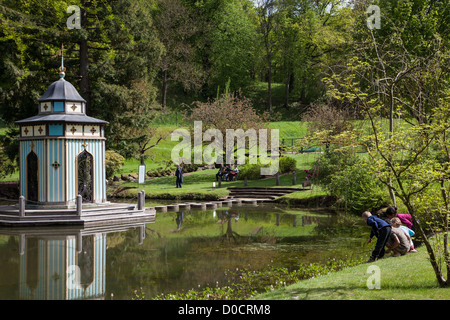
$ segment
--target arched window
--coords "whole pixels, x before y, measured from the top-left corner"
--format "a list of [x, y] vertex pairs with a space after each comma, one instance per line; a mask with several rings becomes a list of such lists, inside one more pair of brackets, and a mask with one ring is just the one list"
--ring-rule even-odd
[[27, 167], [27, 177], [26, 175], [27, 183], [27, 191], [26, 200], [32, 202], [38, 202], [38, 188], [39, 184], [38, 177], [38, 157], [34, 151], [32, 151], [28, 154], [26, 163]]
[[83, 202], [93, 202], [94, 181], [93, 170], [93, 157], [90, 153], [85, 150], [78, 155], [77, 160], [77, 177], [78, 195], [81, 195]]

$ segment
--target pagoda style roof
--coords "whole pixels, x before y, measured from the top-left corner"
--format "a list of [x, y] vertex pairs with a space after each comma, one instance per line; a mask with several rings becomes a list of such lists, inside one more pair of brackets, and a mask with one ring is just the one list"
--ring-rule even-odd
[[75, 123], [98, 124], [106, 124], [109, 122], [91, 117], [84, 114], [71, 114], [59, 113], [57, 114], [41, 114], [21, 120], [15, 122], [16, 124], [39, 123], [44, 123], [48, 122], [57, 123], [55, 122], [62, 123]]
[[50, 101], [59, 100], [79, 102], [87, 102], [81, 96], [73, 85], [69, 82], [65, 80], [61, 77], [58, 81], [53, 82], [48, 88], [42, 97], [38, 100], [39, 102], [44, 101]]

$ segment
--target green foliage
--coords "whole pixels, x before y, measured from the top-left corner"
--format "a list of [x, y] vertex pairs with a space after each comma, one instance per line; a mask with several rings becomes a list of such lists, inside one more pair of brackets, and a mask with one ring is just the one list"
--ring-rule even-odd
[[240, 179], [242, 179], [246, 177], [248, 180], [256, 180], [261, 178], [260, 169], [261, 171], [261, 165], [259, 164], [247, 164], [239, 166], [239, 175]]
[[279, 158], [279, 172], [282, 173], [287, 173], [296, 170], [297, 162], [297, 160], [291, 157], [285, 156]]
[[[153, 82], [156, 75], [155, 64], [162, 49], [155, 35], [150, 14], [152, 7], [151, 2], [134, 0], [119, 0], [110, 4], [104, 1], [48, 1], [44, 2], [40, 0], [14, 1], [7, 0], [0, 3], [0, 50], [4, 53], [0, 61], [0, 118], [10, 125], [16, 120], [36, 115], [37, 111], [36, 102], [50, 84], [58, 79], [58, 68], [60, 64], [59, 50], [64, 44], [64, 63], [67, 68], [66, 79], [74, 85], [87, 102], [87, 111], [90, 116], [98, 117], [110, 122], [105, 131], [108, 136], [107, 145], [119, 149], [124, 146], [118, 142], [125, 136], [129, 139], [135, 138], [129, 128], [138, 128], [143, 131], [152, 119], [156, 90]], [[70, 17], [66, 12], [69, 5], [78, 5], [88, 18], [82, 20], [81, 29], [67, 29], [66, 20]]]
[[316, 166], [318, 169], [319, 181], [330, 194], [338, 199], [337, 205], [349, 213], [360, 214], [366, 210], [371, 211], [389, 203], [389, 195], [384, 185], [372, 175], [369, 169], [367, 160], [352, 152], [339, 153], [331, 152], [327, 152], [318, 159]]
[[258, 40], [256, 26], [253, 22], [250, 14], [251, 10], [248, 1], [236, 0], [230, 0], [228, 1], [221, 1], [215, 10], [214, 15], [214, 27], [207, 31], [208, 37], [207, 41], [210, 42], [211, 50], [211, 58], [212, 90], [216, 87], [223, 89], [228, 85], [232, 92], [244, 88], [251, 83], [251, 74], [255, 64], [255, 58], [258, 54], [257, 49]]
[[[325, 263], [315, 263], [299, 265], [297, 269], [293, 270], [283, 267], [277, 267], [269, 266], [265, 269], [261, 270], [251, 270], [246, 268], [233, 270], [227, 270], [225, 273], [228, 279], [228, 283], [224, 286], [208, 287], [201, 289], [192, 289], [186, 292], [178, 292], [159, 295], [153, 300], [233, 300], [250, 299], [258, 294], [282, 288], [286, 286], [302, 280], [321, 276], [336, 271], [360, 264], [362, 261], [358, 259], [354, 260], [338, 260], [332, 259]], [[137, 297], [141, 297], [141, 294], [136, 294]]]
[[16, 166], [15, 165], [7, 156], [4, 152], [2, 148], [0, 148], [0, 178], [3, 178], [11, 174], [16, 170]]
[[105, 164], [106, 178], [109, 179], [113, 177], [115, 173], [119, 172], [124, 164], [125, 159], [121, 155], [116, 152], [112, 150], [109, 150], [105, 152]]

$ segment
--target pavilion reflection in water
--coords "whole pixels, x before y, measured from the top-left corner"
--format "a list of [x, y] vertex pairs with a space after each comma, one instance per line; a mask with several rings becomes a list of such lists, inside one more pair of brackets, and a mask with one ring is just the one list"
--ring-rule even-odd
[[19, 299], [28, 300], [67, 300], [90, 299], [105, 299], [106, 237], [108, 233], [137, 229], [138, 235], [138, 240], [141, 245], [145, 237], [145, 222], [127, 225], [113, 226], [98, 228], [83, 228], [33, 229], [11, 230], [1, 229], [0, 234], [13, 235], [19, 236]]

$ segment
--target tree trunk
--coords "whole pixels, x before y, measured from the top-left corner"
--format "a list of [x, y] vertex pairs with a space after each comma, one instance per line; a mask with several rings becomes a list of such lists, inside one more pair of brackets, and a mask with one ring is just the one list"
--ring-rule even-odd
[[447, 272], [447, 279], [449, 279], [450, 275], [450, 261], [449, 244], [448, 237], [449, 223], [450, 215], [449, 217], [450, 209], [448, 199], [448, 195], [445, 186], [445, 181], [443, 180], [442, 179], [440, 183], [441, 187], [441, 195], [444, 201], [446, 213], [445, 215], [444, 226], [445, 233], [444, 234], [444, 259], [446, 264]]
[[289, 106], [289, 101], [290, 87], [290, 83], [291, 75], [289, 72], [286, 78], [285, 87], [285, 108], [287, 109]]
[[448, 283], [443, 276], [442, 271], [438, 263], [433, 249], [427, 236], [422, 228], [420, 222], [416, 219], [415, 215], [415, 211], [409, 201], [403, 201], [412, 217], [414, 224], [419, 235], [423, 240], [428, 252], [429, 256], [430, 262], [433, 268], [438, 284], [442, 287], [447, 287]]
[[267, 51], [268, 69], [268, 110], [270, 114], [272, 111], [272, 94], [271, 81], [272, 79], [271, 74], [272, 76], [271, 54], [267, 43]]
[[168, 85], [167, 74], [167, 70], [164, 70], [163, 73], [162, 93], [162, 106], [164, 111], [166, 108], [166, 103], [167, 91]]
[[[88, 43], [86, 39], [79, 40], [80, 52], [80, 89], [82, 97], [86, 100], [86, 110], [89, 110], [90, 106], [90, 91], [89, 68], [89, 62], [88, 47]], [[88, 24], [87, 17], [87, 11], [82, 9], [81, 12], [81, 28], [86, 29]], [[84, 1], [82, 4], [84, 5]]]
[[[390, 88], [390, 100], [389, 125], [389, 138], [392, 139], [393, 135], [393, 131], [394, 103], [394, 85], [392, 84]], [[395, 194], [391, 186], [391, 178], [389, 178], [389, 187], [388, 185], [389, 192], [391, 199], [392, 205], [396, 207], [396, 199]], [[393, 162], [392, 161], [392, 154], [389, 161]]]

